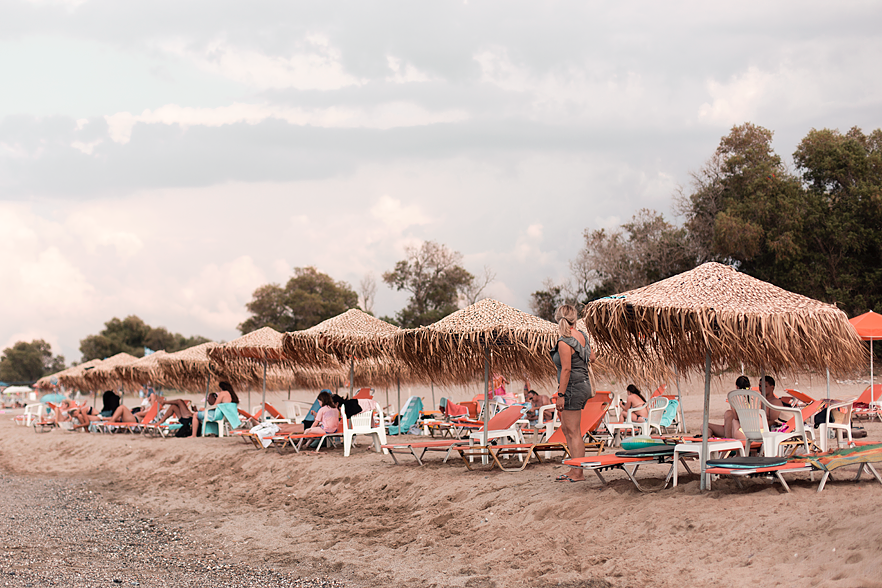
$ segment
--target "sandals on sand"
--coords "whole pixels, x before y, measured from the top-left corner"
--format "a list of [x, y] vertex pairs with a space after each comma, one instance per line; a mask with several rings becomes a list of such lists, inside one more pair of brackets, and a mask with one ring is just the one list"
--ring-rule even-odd
[[557, 482], [565, 481], [572, 482], [581, 482], [586, 480], [584, 478], [580, 479], [573, 479], [569, 477], [569, 476], [565, 474], [562, 474], [555, 478], [556, 483]]

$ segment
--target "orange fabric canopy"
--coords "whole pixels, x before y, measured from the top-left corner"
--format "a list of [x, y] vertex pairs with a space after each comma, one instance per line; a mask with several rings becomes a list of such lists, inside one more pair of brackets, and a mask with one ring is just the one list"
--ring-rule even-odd
[[882, 340], [882, 315], [870, 311], [849, 320], [849, 321], [863, 340]]

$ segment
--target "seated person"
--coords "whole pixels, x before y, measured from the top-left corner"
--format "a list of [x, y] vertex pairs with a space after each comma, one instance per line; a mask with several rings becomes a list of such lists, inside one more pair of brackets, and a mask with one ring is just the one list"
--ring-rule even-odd
[[112, 417], [117, 408], [120, 406], [120, 396], [111, 390], [108, 390], [103, 393], [103, 406], [99, 416], [107, 418]]
[[[774, 395], [775, 381], [771, 375], [764, 376], [765, 390], [765, 398], [771, 405], [785, 407], [784, 401]], [[770, 430], [774, 430], [784, 425], [789, 419], [783, 416], [781, 412], [768, 407], [766, 407], [767, 418]], [[763, 394], [762, 385], [763, 381], [761, 380], [760, 393]]]
[[70, 421], [72, 417], [69, 414], [72, 408], [72, 403], [69, 399], [65, 399], [53, 407], [52, 413], [47, 420], [49, 422], [53, 422], [57, 423]]
[[[526, 412], [526, 419], [530, 422], [531, 426], [535, 426], [539, 421], [538, 409], [543, 406], [553, 404], [547, 395], [540, 395], [534, 390], [529, 390], [525, 395], [525, 400], [531, 404], [532, 409]], [[542, 421], [548, 421], [553, 417], [554, 409], [546, 409], [542, 416]]]
[[[190, 402], [183, 399], [167, 399], [159, 395], [157, 398], [161, 409], [164, 409], [164, 414], [156, 424], [162, 424], [172, 417], [176, 417], [183, 427], [188, 427], [192, 430], [192, 419], [194, 410]], [[209, 395], [209, 400], [213, 399], [211, 398], [213, 393]]]
[[627, 414], [630, 409], [636, 409], [631, 414], [631, 418], [632, 422], [644, 422], [648, 417], [648, 406], [645, 398], [635, 385], [631, 384], [627, 388], [628, 395], [626, 401], [622, 401], [622, 408], [624, 412], [624, 419], [627, 420]]
[[[709, 423], [708, 426], [710, 435], [714, 437], [743, 440], [746, 438], [740, 426], [735, 410], [730, 408], [724, 414], [724, 424], [719, 424]], [[741, 390], [749, 390], [751, 386], [749, 378], [741, 374], [736, 380], [736, 389]]]
[[351, 398], [347, 399], [335, 393], [332, 397], [334, 404], [338, 409], [343, 408], [345, 409], [345, 413], [347, 417], [351, 417], [362, 412], [364, 409], [359, 399]]
[[285, 424], [279, 425], [280, 434], [329, 434], [338, 432], [340, 425], [340, 413], [335, 404], [329, 390], [322, 390], [318, 396], [318, 401], [321, 406], [317, 412], [313, 421], [307, 424], [307, 420], [299, 424]]
[[191, 436], [197, 436], [200, 426], [200, 422], [205, 420], [206, 411], [209, 419], [214, 419], [215, 415], [216, 407], [221, 404], [229, 403], [238, 404], [239, 400], [230, 383], [222, 380], [218, 385], [220, 389], [220, 392], [209, 394], [207, 399], [208, 403], [206, 410], [197, 412], [197, 420], [193, 423], [195, 426]]

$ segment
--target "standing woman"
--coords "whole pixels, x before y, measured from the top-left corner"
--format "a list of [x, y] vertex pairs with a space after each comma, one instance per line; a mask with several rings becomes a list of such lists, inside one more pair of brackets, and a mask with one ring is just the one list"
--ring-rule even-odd
[[[583, 437], [581, 433], [581, 411], [587, 402], [596, 393], [592, 390], [589, 374], [589, 364], [594, 358], [594, 354], [590, 347], [585, 333], [575, 328], [578, 317], [576, 309], [572, 305], [564, 304], [555, 311], [555, 320], [559, 323], [560, 334], [557, 344], [551, 351], [552, 359], [557, 367], [559, 384], [556, 403], [568, 449], [572, 460], [584, 457], [585, 449]], [[584, 471], [580, 468], [571, 468], [569, 473], [558, 476], [555, 480], [573, 482], [584, 481]]]

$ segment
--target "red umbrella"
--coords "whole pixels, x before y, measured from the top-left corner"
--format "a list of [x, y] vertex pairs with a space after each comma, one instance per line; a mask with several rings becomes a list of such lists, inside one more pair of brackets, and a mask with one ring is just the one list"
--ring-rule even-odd
[[870, 341], [870, 373], [871, 377], [870, 384], [870, 397], [871, 403], [875, 401], [873, 397], [873, 341], [882, 339], [882, 315], [870, 311], [849, 320], [861, 339]]

